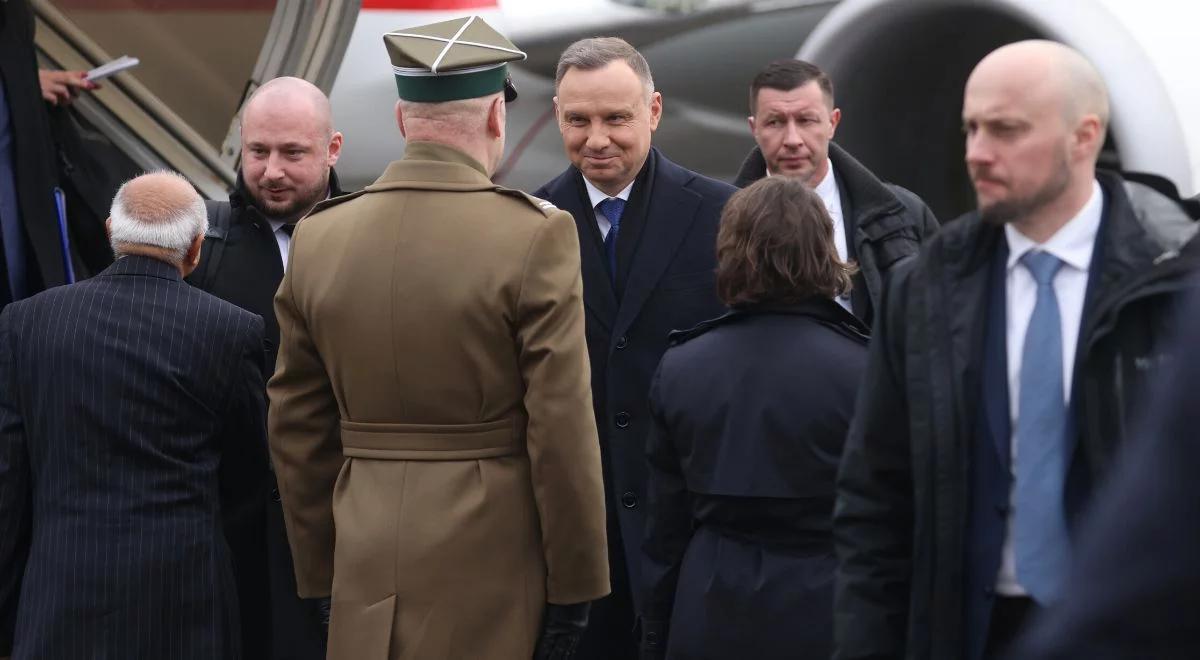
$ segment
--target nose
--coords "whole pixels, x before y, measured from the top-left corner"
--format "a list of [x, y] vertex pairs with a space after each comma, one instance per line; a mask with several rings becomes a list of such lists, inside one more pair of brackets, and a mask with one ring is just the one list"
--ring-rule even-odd
[[993, 161], [994, 154], [986, 138], [980, 130], [973, 132], [968, 132], [966, 136], [965, 155], [966, 163], [972, 165], [984, 165]]
[[268, 157], [266, 167], [264, 171], [264, 178], [271, 180], [278, 180], [284, 178], [283, 157], [279, 154], [272, 152]]
[[803, 145], [804, 140], [798, 125], [795, 121], [789, 120], [786, 125], [784, 136], [784, 144], [789, 147], [797, 148]]
[[589, 151], [596, 152], [602, 152], [610, 143], [608, 132], [602, 122], [594, 122], [589, 125], [586, 142], [586, 147]]

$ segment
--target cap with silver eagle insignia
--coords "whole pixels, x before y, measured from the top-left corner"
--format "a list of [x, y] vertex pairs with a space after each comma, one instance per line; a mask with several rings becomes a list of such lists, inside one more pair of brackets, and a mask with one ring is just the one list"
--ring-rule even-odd
[[515, 101], [517, 94], [508, 74], [507, 62], [526, 59], [526, 55], [477, 15], [427, 25], [395, 30], [383, 36], [392, 64], [399, 96], [408, 101], [434, 103], [481, 97], [503, 91], [507, 102]]

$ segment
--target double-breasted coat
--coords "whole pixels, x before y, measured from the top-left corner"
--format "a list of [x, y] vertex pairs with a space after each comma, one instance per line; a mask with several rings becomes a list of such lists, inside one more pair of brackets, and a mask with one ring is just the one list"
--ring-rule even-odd
[[481, 165], [457, 150], [431, 143], [411, 142], [404, 156], [363, 192], [327, 202], [297, 226], [275, 307], [282, 338], [275, 375], [269, 384], [271, 445], [301, 597], [333, 596], [328, 656], [332, 659], [529, 658], [533, 652], [545, 603], [567, 604], [600, 598], [609, 591], [601, 465], [591, 403], [578, 244], [572, 217], [543, 201], [492, 185]]

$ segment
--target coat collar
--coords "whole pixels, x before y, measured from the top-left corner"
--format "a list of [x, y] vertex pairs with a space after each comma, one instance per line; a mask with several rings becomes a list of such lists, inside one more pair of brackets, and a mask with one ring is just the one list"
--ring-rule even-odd
[[[871, 233], [868, 228], [874, 221], [887, 215], [896, 214], [903, 212], [903, 204], [884, 182], [835, 142], [829, 142], [829, 158], [832, 163], [839, 189], [851, 202], [855, 228]], [[768, 175], [766, 161], [759, 147], [755, 146], [744, 160], [734, 184], [741, 189]]]
[[404, 159], [390, 163], [380, 178], [364, 189], [369, 192], [397, 189], [451, 190], [459, 191], [488, 190], [497, 188], [487, 176], [484, 166], [463, 152], [446, 145], [429, 142], [411, 142], [406, 145]]
[[107, 268], [98, 275], [102, 277], [131, 275], [154, 277], [167, 280], [182, 281], [182, 276], [178, 268], [164, 261], [151, 257], [139, 255], [126, 255], [117, 259]]
[[820, 297], [811, 297], [799, 302], [790, 304], [769, 304], [735, 308], [716, 318], [702, 322], [690, 329], [674, 331], [670, 334], [670, 345], [681, 344], [718, 327], [765, 316], [800, 316], [807, 317], [832, 328], [842, 334], [865, 344], [869, 337], [869, 330], [859, 319], [832, 300]]
[[[581, 264], [584, 282], [584, 303], [599, 321], [615, 335], [623, 334], [634, 321], [668, 266], [678, 246], [687, 236], [701, 202], [701, 196], [688, 187], [696, 175], [666, 158], [655, 148], [651, 148], [642, 172], [652, 172], [652, 179], [645, 182], [650, 188], [643, 225], [631, 263], [622, 298], [619, 302], [611, 285], [603, 254], [595, 244], [592, 226], [595, 217], [587, 204], [581, 174], [573, 165], [545, 187], [545, 194], [563, 210], [570, 212], [576, 223], [581, 247]], [[640, 196], [636, 185], [633, 197]]]
[[614, 334], [622, 336], [633, 323], [668, 267], [679, 246], [689, 234], [702, 201], [702, 196], [688, 186], [697, 175], [662, 156], [657, 149], [652, 149], [646, 167], [654, 167], [646, 214], [628, 274], [613, 327]]

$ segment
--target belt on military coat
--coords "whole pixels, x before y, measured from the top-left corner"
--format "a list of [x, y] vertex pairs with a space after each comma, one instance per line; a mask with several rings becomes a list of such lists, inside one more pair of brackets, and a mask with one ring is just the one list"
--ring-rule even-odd
[[498, 421], [476, 424], [450, 425], [387, 424], [341, 421], [341, 437], [344, 455], [348, 457], [384, 460], [437, 461], [460, 461], [496, 458], [521, 454], [524, 449], [523, 443], [514, 431], [514, 420], [504, 419]]

